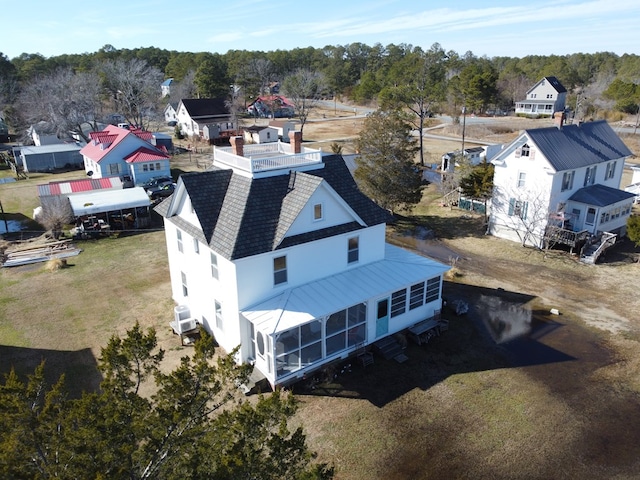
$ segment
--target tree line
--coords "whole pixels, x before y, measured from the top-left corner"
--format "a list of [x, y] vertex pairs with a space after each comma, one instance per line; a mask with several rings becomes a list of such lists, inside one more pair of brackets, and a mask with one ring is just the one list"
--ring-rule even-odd
[[[463, 54], [446, 50], [437, 42], [427, 49], [409, 44], [391, 45], [353, 43], [345, 45], [267, 51], [229, 50], [226, 54], [181, 52], [155, 48], [119, 49], [107, 44], [96, 52], [48, 57], [25, 53], [11, 59], [0, 53], [0, 108], [5, 110], [5, 120], [17, 126], [28, 119], [20, 118], [21, 110], [10, 110], [33, 84], [63, 72], [92, 76], [91, 83], [101, 86], [104, 101], [128, 94], [113, 76], [128, 71], [139, 81], [153, 84], [154, 100], [150, 105], [137, 106], [143, 116], [159, 109], [159, 83], [166, 78], [173, 78], [176, 85], [172, 98], [233, 96], [232, 84], [240, 88], [245, 102], [261, 94], [272, 81], [281, 81], [302, 69], [322, 77], [322, 81], [314, 86], [313, 95], [336, 96], [361, 104], [376, 104], [416, 96], [416, 90], [429, 90], [429, 94], [412, 103], [418, 119], [429, 110], [458, 115], [462, 105], [478, 113], [490, 107], [507, 110], [524, 97], [527, 89], [544, 76], [556, 76], [570, 93], [568, 104], [586, 117], [600, 110], [616, 108], [627, 113], [636, 113], [640, 102], [640, 56], [633, 54], [618, 55], [610, 52], [583, 54], [513, 57], [478, 57], [470, 51]], [[415, 87], [412, 92], [402, 91], [407, 86]], [[115, 102], [108, 107], [123, 107]]]

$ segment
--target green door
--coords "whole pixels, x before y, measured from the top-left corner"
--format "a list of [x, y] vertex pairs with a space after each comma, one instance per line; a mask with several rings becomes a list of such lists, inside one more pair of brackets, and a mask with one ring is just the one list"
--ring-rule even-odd
[[389, 309], [389, 299], [379, 300], [377, 305], [376, 334], [376, 339], [388, 333]]

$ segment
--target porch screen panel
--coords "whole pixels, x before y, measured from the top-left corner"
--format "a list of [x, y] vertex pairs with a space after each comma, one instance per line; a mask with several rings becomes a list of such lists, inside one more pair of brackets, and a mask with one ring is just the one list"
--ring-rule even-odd
[[440, 276], [427, 280], [426, 300], [426, 304], [427, 303], [437, 300], [439, 298], [440, 288]]
[[402, 289], [393, 293], [391, 299], [391, 311], [390, 316], [392, 318], [405, 313], [406, 309], [406, 289]]
[[362, 303], [351, 307], [347, 310], [348, 328], [347, 337], [348, 347], [352, 347], [364, 342], [366, 339], [366, 305]]
[[410, 288], [409, 309], [411, 310], [419, 307], [424, 304], [425, 282], [421, 282], [413, 285]]

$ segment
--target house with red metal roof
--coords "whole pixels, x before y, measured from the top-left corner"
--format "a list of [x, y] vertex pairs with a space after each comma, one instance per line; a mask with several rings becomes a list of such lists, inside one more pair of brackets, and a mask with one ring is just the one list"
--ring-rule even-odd
[[100, 132], [90, 132], [90, 142], [80, 150], [84, 160], [84, 167], [87, 174], [90, 178], [118, 177], [124, 180], [129, 179], [136, 185], [143, 184], [152, 177], [161, 176], [170, 176], [170, 167], [169, 156], [165, 148], [152, 145], [153, 137], [151, 132], [144, 131], [137, 129], [131, 130], [110, 125]]

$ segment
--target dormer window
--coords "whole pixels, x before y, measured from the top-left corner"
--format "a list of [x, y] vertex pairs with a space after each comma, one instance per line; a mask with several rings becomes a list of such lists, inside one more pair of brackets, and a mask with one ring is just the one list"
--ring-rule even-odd
[[322, 220], [323, 218], [323, 211], [322, 204], [315, 204], [314, 207], [314, 221]]

